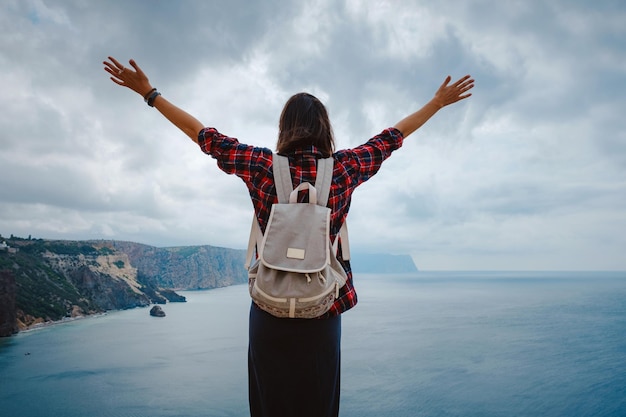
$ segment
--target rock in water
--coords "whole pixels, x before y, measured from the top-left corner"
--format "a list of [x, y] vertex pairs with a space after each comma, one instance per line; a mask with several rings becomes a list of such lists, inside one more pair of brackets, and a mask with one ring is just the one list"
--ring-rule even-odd
[[166, 315], [165, 313], [160, 306], [156, 305], [152, 307], [150, 311], [150, 315], [156, 317], [165, 317]]

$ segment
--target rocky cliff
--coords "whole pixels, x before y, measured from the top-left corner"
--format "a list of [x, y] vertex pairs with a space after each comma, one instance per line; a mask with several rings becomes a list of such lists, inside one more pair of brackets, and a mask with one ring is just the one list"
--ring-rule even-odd
[[140, 276], [152, 277], [160, 287], [176, 289], [206, 289], [222, 287], [247, 282], [247, 274], [244, 268], [245, 258], [245, 251], [209, 246], [194, 246], [161, 248], [129, 242], [115, 241], [102, 241], [94, 243], [109, 247], [113, 250], [126, 254]]
[[15, 278], [11, 272], [7, 270], [0, 271], [0, 337], [12, 335], [18, 331], [15, 303], [16, 293], [16, 285]]
[[[0, 329], [14, 329], [15, 323], [22, 329], [41, 323], [117, 309], [124, 309], [185, 300], [174, 289], [208, 289], [246, 282], [247, 278], [243, 266], [245, 255], [243, 251], [207, 246], [172, 248], [160, 248], [129, 242], [105, 241], [63, 241], [11, 238], [7, 242], [12, 251], [0, 251], [0, 271], [6, 271], [0, 277]], [[4, 330], [3, 334], [10, 334], [13, 330]]]

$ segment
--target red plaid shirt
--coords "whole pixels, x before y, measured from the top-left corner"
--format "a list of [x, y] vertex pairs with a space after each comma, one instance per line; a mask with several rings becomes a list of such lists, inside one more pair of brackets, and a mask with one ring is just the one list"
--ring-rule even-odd
[[[278, 202], [273, 179], [272, 162], [272, 149], [244, 145], [236, 139], [220, 134], [215, 128], [205, 128], [199, 133], [198, 142], [202, 151], [216, 159], [220, 169], [229, 174], [234, 174], [241, 178], [248, 188], [261, 230], [265, 231], [272, 205]], [[329, 195], [328, 206], [331, 210], [331, 239], [334, 241], [348, 213], [351, 201], [351, 196], [356, 187], [376, 174], [384, 160], [390, 156], [393, 151], [401, 147], [403, 140], [402, 134], [398, 129], [388, 128], [362, 145], [355, 148], [337, 151], [333, 155], [334, 160], [333, 179]], [[288, 154], [294, 187], [303, 182], [313, 183], [316, 175], [316, 161], [323, 156], [313, 145]], [[346, 271], [348, 278], [345, 286], [341, 288], [339, 297], [329, 311], [324, 317], [337, 316], [357, 304], [357, 296], [354, 288], [350, 263], [341, 259], [341, 250], [338, 259]]]

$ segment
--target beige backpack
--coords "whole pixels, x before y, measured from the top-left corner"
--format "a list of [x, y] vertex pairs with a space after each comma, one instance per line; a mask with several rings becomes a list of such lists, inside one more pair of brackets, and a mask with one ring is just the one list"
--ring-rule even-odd
[[[328, 311], [338, 296], [339, 290], [347, 280], [346, 274], [336, 257], [336, 247], [330, 240], [330, 208], [326, 207], [331, 185], [333, 169], [333, 158], [319, 159], [315, 184], [303, 183], [294, 189], [291, 180], [288, 158], [273, 154], [273, 171], [278, 200], [272, 207], [264, 236], [255, 218], [251, 232], [246, 263], [249, 277], [249, 291], [253, 300], [260, 308], [277, 317], [302, 318], [315, 318]], [[308, 203], [298, 203], [298, 192], [308, 190]], [[250, 266], [255, 246], [257, 250], [257, 260]], [[347, 236], [342, 235], [342, 248], [347, 244]]]

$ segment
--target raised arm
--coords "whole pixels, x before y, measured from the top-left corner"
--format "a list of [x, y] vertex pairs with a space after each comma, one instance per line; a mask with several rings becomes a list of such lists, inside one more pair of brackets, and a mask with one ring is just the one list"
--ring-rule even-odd
[[472, 94], [467, 92], [474, 87], [474, 81], [468, 74], [454, 83], [449, 85], [452, 77], [448, 76], [439, 88], [430, 102], [429, 102], [419, 110], [398, 122], [394, 127], [401, 131], [405, 138], [418, 129], [430, 119], [437, 111], [446, 106], [467, 98]]
[[193, 140], [196, 144], [199, 131], [204, 127], [202, 123], [188, 113], [171, 103], [160, 95], [151, 85], [148, 78], [134, 60], [128, 61], [134, 70], [125, 67], [112, 57], [108, 57], [108, 61], [103, 62], [105, 71], [111, 74], [111, 80], [121, 86], [127, 87], [143, 97], [149, 104], [158, 109], [161, 114]]

